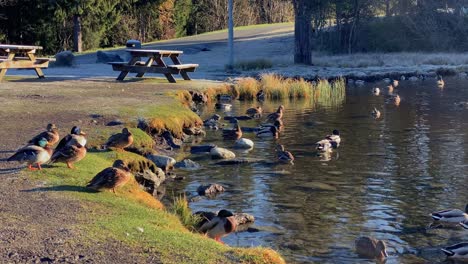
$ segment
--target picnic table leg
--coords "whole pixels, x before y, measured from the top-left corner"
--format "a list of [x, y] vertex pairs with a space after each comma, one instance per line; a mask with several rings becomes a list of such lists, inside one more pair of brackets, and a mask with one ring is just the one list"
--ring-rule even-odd
[[[45, 76], [40, 68], [34, 68], [35, 71], [39, 78], [45, 78]], [[28, 56], [30, 60], [34, 62], [36, 59], [34, 55], [34, 54], [28, 52], [27, 55]]]
[[[6, 75], [7, 69], [8, 68], [3, 68], [5, 69], [0, 69], [0, 81], [3, 80], [4, 76]], [[7, 60], [13, 60], [14, 56], [15, 58], [15, 54], [14, 52], [10, 52], [7, 57]]]
[[[178, 55], [175, 54], [170, 56], [171, 59], [175, 65], [180, 65], [181, 63], [179, 59], [178, 60]], [[182, 69], [180, 72], [180, 74], [184, 80], [191, 80], [191, 79], [186, 71]]]
[[[155, 57], [155, 61], [157, 65], [157, 66], [167, 68], [167, 66], [164, 62], [161, 57], [161, 55], [159, 55]], [[176, 81], [172, 74], [170, 73], [166, 73], [164, 74], [167, 79], [170, 83], [176, 83]]]
[[[145, 64], [146, 67], [150, 67], [152, 64], [154, 60], [152, 57], [150, 57]], [[142, 73], [138, 73], [136, 76], [136, 77], [140, 77], [140, 78], [144, 76], [145, 73], [143, 71]]]
[[[119, 75], [116, 80], [121, 81], [123, 81], [126, 76], [127, 76], [129, 72], [127, 71], [121, 71], [121, 73]], [[138, 60], [138, 58], [137, 57], [133, 57], [129, 62], [128, 65], [135, 65], [135, 64]]]

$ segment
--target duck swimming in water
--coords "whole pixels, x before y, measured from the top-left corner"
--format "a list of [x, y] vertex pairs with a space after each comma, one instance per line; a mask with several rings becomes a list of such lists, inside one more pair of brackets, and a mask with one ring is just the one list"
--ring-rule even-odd
[[272, 113], [267, 116], [267, 120], [272, 121], [279, 119], [282, 119], [284, 110], [284, 106], [282, 105], [280, 105], [277, 110], [276, 112]]
[[437, 75], [437, 84], [439, 88], [443, 88], [445, 84], [445, 83], [441, 75]]
[[430, 215], [434, 221], [436, 221], [446, 223], [450, 223], [457, 224], [461, 222], [468, 221], [468, 203], [465, 207], [465, 211], [463, 211], [459, 209], [448, 209], [440, 211], [432, 212]]
[[365, 258], [374, 259], [384, 259], [389, 256], [388, 255], [386, 251], [386, 245], [384, 241], [383, 240], [379, 240], [369, 237], [359, 237], [355, 242], [356, 253], [360, 256]]
[[278, 160], [281, 162], [293, 163], [294, 159], [295, 159], [291, 152], [285, 150], [283, 145], [278, 144], [277, 147], [277, 152]]
[[448, 258], [459, 259], [464, 261], [468, 260], [468, 242], [463, 242], [444, 248], [441, 249], [446, 255]]

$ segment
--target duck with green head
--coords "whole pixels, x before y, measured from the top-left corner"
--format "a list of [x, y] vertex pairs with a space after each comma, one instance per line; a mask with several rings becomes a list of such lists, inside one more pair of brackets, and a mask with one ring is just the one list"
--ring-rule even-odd
[[46, 131], [43, 132], [39, 134], [34, 137], [27, 143], [35, 145], [39, 140], [43, 139], [43, 138], [47, 140], [47, 145], [52, 146], [56, 144], [59, 140], [59, 136], [58, 129], [55, 124], [49, 123], [46, 128]]
[[[35, 142], [35, 145], [29, 145], [25, 147], [20, 149], [13, 155], [6, 160], [9, 161], [17, 161], [21, 163], [28, 163], [28, 170], [42, 170], [41, 165], [47, 162], [51, 157], [52, 153], [52, 149], [49, 148], [47, 138], [41, 138]], [[37, 164], [37, 168], [32, 167], [33, 164]]]
[[457, 224], [461, 222], [468, 221], [468, 204], [467, 203], [465, 207], [465, 211], [458, 209], [449, 209], [433, 212], [430, 215], [434, 221], [445, 223], [448, 223]]
[[232, 212], [223, 209], [218, 212], [217, 216], [205, 222], [199, 229], [200, 232], [205, 234], [209, 237], [221, 243], [222, 243], [221, 238], [226, 236], [235, 231], [238, 225], [236, 220]]
[[115, 193], [115, 189], [127, 183], [131, 179], [131, 174], [130, 170], [125, 162], [121, 160], [116, 160], [111, 167], [106, 168], [100, 172], [88, 183], [86, 187], [92, 189], [96, 190], [109, 189]]

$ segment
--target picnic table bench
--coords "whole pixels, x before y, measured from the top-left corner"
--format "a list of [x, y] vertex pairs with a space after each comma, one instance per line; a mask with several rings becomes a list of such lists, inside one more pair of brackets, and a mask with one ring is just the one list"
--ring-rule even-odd
[[37, 50], [41, 50], [43, 48], [40, 46], [12, 45], [8, 45], [0, 44], [0, 81], [2, 80], [6, 73], [8, 69], [34, 69], [39, 78], [43, 78], [45, 77], [41, 69], [48, 67], [50, 59], [48, 58], [37, 58], [35, 54]]
[[[137, 73], [136, 77], [143, 77], [145, 73], [155, 73], [164, 74], [168, 81], [172, 83], [176, 83], [176, 81], [172, 74], [180, 74], [184, 80], [191, 80], [187, 72], [194, 72], [199, 65], [197, 64], [182, 64], [178, 57], [183, 53], [183, 51], [171, 50], [162, 50], [140, 49], [126, 49], [125, 51], [129, 52], [131, 56], [130, 60], [127, 62], [108, 62], [112, 66], [114, 71], [119, 71], [121, 72], [117, 78], [117, 80], [122, 81], [130, 73]], [[170, 58], [173, 64], [166, 64], [162, 58]], [[146, 61], [141, 60], [142, 57], [147, 57]]]

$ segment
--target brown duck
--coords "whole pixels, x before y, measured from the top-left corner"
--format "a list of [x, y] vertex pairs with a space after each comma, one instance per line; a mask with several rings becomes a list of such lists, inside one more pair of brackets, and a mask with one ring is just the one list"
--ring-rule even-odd
[[280, 105], [277, 110], [276, 112], [272, 113], [267, 116], [267, 119], [271, 121], [274, 121], [278, 119], [282, 119], [283, 115], [284, 107], [283, 105]]
[[82, 145], [78, 143], [74, 143], [76, 144], [68, 144], [63, 147], [59, 149], [57, 148], [52, 155], [50, 163], [61, 162], [66, 163], [68, 168], [73, 169], [73, 163], [77, 162], [81, 160], [85, 157], [87, 152], [86, 148]]
[[127, 129], [129, 128], [123, 128], [121, 133], [118, 133], [111, 136], [109, 138], [105, 145], [105, 148], [110, 148], [110, 147], [119, 149], [123, 149], [132, 145], [134, 140], [133, 137], [132, 133]]
[[222, 243], [221, 238], [228, 235], [228, 234], [233, 233], [236, 229], [238, 224], [232, 212], [223, 209], [217, 214], [218, 215], [205, 223], [200, 227], [199, 231], [205, 234], [209, 237], [221, 243]]
[[46, 131], [43, 132], [39, 134], [34, 137], [29, 141], [27, 142], [30, 144], [35, 144], [40, 140], [43, 138], [47, 140], [47, 145], [52, 146], [56, 144], [59, 140], [59, 135], [58, 130], [55, 124], [49, 123], [46, 128]]
[[90, 181], [86, 187], [97, 190], [108, 189], [112, 190], [115, 194], [115, 188], [122, 186], [128, 182], [131, 177], [131, 173], [130, 170], [125, 162], [121, 160], [116, 160], [111, 167], [106, 168], [100, 172]]
[[223, 138], [226, 139], [232, 139], [236, 140], [242, 137], [242, 131], [238, 123], [236, 123], [233, 129], [223, 129]]
[[360, 237], [355, 241], [356, 253], [360, 256], [366, 258], [372, 259], [376, 258], [377, 259], [385, 259], [388, 255], [386, 251], [386, 245], [384, 241], [382, 240], [378, 240], [371, 237]]
[[246, 110], [246, 114], [249, 116], [258, 118], [261, 117], [262, 113], [263, 112], [261, 107], [259, 106], [255, 107], [253, 107]]

